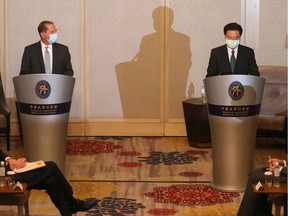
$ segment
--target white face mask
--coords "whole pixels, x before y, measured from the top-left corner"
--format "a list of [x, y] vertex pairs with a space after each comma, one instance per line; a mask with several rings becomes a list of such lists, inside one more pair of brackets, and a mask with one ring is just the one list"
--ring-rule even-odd
[[231, 49], [235, 49], [240, 43], [240, 40], [232, 40], [226, 39], [226, 43]]
[[57, 42], [58, 38], [58, 37], [57, 33], [53, 33], [55, 34], [51, 34], [49, 35], [50, 37], [48, 40], [49, 43], [52, 44]]

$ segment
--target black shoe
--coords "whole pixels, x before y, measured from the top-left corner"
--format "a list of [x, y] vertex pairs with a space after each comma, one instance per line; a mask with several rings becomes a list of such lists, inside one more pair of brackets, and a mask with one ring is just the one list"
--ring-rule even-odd
[[98, 203], [97, 199], [90, 199], [86, 200], [77, 200], [77, 204], [73, 206], [71, 206], [69, 207], [70, 211], [72, 214], [80, 211], [81, 212], [86, 211], [90, 209]]

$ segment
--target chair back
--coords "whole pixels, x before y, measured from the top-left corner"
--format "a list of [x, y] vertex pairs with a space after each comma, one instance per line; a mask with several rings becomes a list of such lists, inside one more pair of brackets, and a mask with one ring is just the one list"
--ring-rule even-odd
[[287, 67], [283, 66], [259, 66], [259, 68], [260, 76], [266, 79], [266, 83], [263, 96], [261, 108], [261, 114], [266, 115], [282, 115], [286, 116], [287, 112]]

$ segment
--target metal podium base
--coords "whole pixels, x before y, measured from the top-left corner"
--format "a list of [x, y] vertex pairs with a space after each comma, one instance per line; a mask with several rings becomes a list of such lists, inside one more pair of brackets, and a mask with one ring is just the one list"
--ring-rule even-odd
[[229, 192], [244, 192], [246, 188], [235, 188], [223, 187], [215, 186], [213, 182], [211, 182], [210, 185], [210, 187], [218, 191]]
[[27, 160], [32, 161], [42, 160], [47, 161], [54, 161], [59, 167], [63, 174], [65, 174], [65, 166], [66, 146], [67, 132], [72, 95], [75, 82], [75, 78], [56, 74], [28, 74], [19, 76], [13, 78], [13, 82], [16, 96], [17, 106], [21, 123], [21, 127], [23, 138], [23, 142], [25, 149]]

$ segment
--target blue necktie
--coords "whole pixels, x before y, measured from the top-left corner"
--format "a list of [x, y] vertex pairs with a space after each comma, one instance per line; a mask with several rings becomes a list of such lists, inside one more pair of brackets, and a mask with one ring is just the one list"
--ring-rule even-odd
[[234, 73], [234, 69], [235, 67], [236, 61], [234, 53], [234, 48], [232, 51], [231, 59], [230, 60], [230, 64], [232, 73]]
[[45, 52], [45, 70], [46, 74], [51, 74], [51, 70], [50, 55], [48, 50], [48, 46], [46, 46], [45, 49], [46, 49]]

